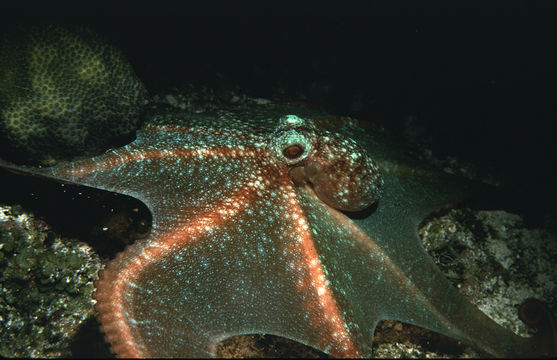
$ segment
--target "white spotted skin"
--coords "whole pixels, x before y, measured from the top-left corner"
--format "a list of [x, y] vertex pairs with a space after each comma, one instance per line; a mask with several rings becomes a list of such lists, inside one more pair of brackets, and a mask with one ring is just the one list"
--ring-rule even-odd
[[[492, 321], [454, 289], [424, 251], [415, 230], [424, 217], [446, 205], [465, 198], [469, 188], [451, 178], [419, 168], [394, 149], [382, 143], [382, 134], [368, 134], [348, 121], [281, 104], [237, 112], [220, 111], [215, 115], [160, 114], [150, 119], [131, 144], [94, 158], [35, 171], [43, 175], [136, 197], [146, 204], [154, 216], [150, 237], [130, 246], [107, 265], [96, 284], [96, 312], [112, 351], [122, 357], [215, 357], [217, 344], [228, 336], [257, 333], [274, 334], [293, 339], [337, 357], [370, 357], [375, 326], [381, 320], [394, 319], [436, 331], [474, 346], [493, 356], [537, 356], [531, 349], [543, 349], [542, 337], [518, 338]], [[347, 215], [337, 210], [356, 211], [371, 205], [381, 196], [380, 203], [369, 213]]]
[[[368, 180], [361, 171], [378, 172], [371, 160], [355, 143], [336, 134], [319, 130], [310, 119], [289, 115], [239, 121], [237, 114], [222, 112], [215, 118], [194, 116], [186, 120], [170, 116], [153, 119], [139, 132], [136, 140], [127, 146], [97, 157], [44, 170], [51, 175], [78, 183], [133, 196], [145, 202], [154, 217], [149, 239], [131, 246], [110, 263], [101, 276], [95, 297], [100, 321], [114, 352], [121, 356], [204, 356], [213, 354], [209, 347], [199, 352], [195, 345], [200, 339], [189, 339], [188, 323], [202, 321], [196, 316], [213, 317], [194, 308], [212, 303], [207, 297], [220, 301], [209, 305], [216, 309], [223, 305], [220, 296], [208, 295], [217, 289], [235, 299], [244, 318], [238, 324], [233, 314], [221, 313], [214, 315], [221, 320], [228, 319], [229, 325], [221, 324], [222, 331], [231, 331], [248, 323], [266, 333], [267, 324], [287, 324], [307, 317], [307, 324], [288, 336], [340, 356], [356, 356], [359, 351], [352, 338], [350, 324], [344, 323], [345, 314], [338, 308], [331, 285], [319, 257], [305, 209], [301, 207], [300, 191], [306, 194], [306, 185], [313, 185], [316, 195], [329, 205], [342, 209], [355, 209], [347, 201], [359, 208], [370, 205], [378, 196], [367, 196], [362, 187], [349, 185], [349, 176]], [[292, 298], [280, 316], [265, 312], [266, 306], [257, 311], [252, 306], [262, 306], [262, 298], [283, 298]], [[318, 162], [324, 169], [301, 182], [292, 180], [290, 170]], [[283, 149], [294, 143], [303, 146], [305, 150], [293, 159], [284, 156]], [[175, 338], [184, 338], [184, 342], [169, 345], [165, 339], [170, 333]], [[363, 188], [379, 190], [373, 180]], [[248, 279], [261, 272], [267, 274], [265, 278]], [[213, 345], [219, 337], [207, 336]], [[200, 285], [210, 280], [213, 288]], [[193, 300], [194, 288], [200, 298]], [[356, 201], [356, 194], [367, 197]], [[347, 160], [337, 159], [342, 154]]]

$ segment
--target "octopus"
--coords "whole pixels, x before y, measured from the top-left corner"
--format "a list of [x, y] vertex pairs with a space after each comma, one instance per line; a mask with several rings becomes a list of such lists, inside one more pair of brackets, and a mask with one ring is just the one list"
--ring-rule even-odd
[[530, 298], [520, 307], [521, 320], [539, 331], [533, 338], [519, 337], [496, 323], [463, 297], [441, 272], [424, 249], [416, 232], [424, 217], [474, 196], [486, 196], [487, 187], [424, 167], [393, 146], [380, 131], [362, 128], [355, 119], [330, 115], [302, 106], [267, 104], [240, 111], [221, 111], [206, 114], [166, 113], [152, 115], [130, 144], [94, 157], [43, 168], [22, 167], [3, 163], [2, 168], [127, 195], [141, 200], [152, 213], [152, 227], [148, 237], [129, 246], [107, 265], [96, 284], [95, 307], [101, 327], [113, 352], [122, 357], [215, 357], [218, 343], [234, 335], [264, 333], [286, 337], [337, 357], [370, 357], [376, 324], [381, 320], [392, 319], [435, 331], [470, 345], [487, 355], [499, 357], [553, 356], [557, 354], [556, 328], [551, 313], [538, 301]]

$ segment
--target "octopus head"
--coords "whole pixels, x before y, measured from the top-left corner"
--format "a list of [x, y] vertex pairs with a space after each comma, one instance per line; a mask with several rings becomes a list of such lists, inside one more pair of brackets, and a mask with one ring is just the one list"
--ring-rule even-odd
[[383, 179], [376, 163], [355, 141], [336, 133], [318, 130], [310, 123], [295, 115], [287, 115], [282, 117], [276, 131], [272, 133], [271, 141], [274, 152], [289, 168], [289, 173], [292, 180], [297, 186], [310, 185], [318, 197], [325, 203], [334, 208], [345, 211], [359, 211], [368, 207], [378, 200], [381, 194], [383, 183]]

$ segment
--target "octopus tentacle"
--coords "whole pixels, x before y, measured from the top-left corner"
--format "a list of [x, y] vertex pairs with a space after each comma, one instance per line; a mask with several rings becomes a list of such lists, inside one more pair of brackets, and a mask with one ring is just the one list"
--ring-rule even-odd
[[532, 354], [537, 354], [540, 356], [553, 357], [557, 357], [557, 324], [550, 310], [540, 301], [533, 298], [529, 298], [522, 303], [519, 309], [519, 318], [527, 325], [538, 330], [538, 333], [532, 338], [527, 340], [532, 349]]

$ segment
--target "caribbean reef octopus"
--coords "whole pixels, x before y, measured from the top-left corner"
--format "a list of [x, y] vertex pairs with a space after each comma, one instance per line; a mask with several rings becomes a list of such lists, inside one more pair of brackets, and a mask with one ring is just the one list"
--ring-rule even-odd
[[549, 311], [537, 300], [528, 300], [521, 306], [521, 319], [539, 330], [533, 338], [522, 338], [498, 325], [467, 300], [447, 280], [423, 248], [417, 234], [418, 223], [433, 212], [474, 196], [486, 196], [486, 187], [432, 170], [415, 162], [389, 143], [380, 132], [361, 128], [354, 119], [331, 116], [302, 106], [265, 104], [241, 112], [225, 111], [203, 114], [159, 114], [150, 117], [132, 143], [99, 156], [39, 169], [2, 165], [13, 170], [133, 196], [145, 203], [153, 215], [150, 236], [129, 246], [102, 270], [95, 294], [97, 316], [113, 352], [122, 357], [214, 357], [218, 343], [233, 335], [263, 333], [289, 338], [338, 357], [370, 357], [375, 327], [380, 320], [391, 319], [433, 330], [473, 346], [485, 354], [498, 357], [556, 356], [556, 325]]

